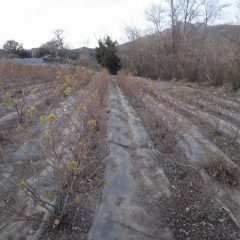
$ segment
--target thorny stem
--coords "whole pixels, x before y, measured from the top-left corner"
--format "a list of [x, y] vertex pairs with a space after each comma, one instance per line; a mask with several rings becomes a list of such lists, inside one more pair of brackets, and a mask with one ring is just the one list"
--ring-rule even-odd
[[[41, 198], [27, 181], [26, 180], [26, 184], [27, 186], [22, 190], [26, 193], [28, 193], [29, 192], [31, 197], [37, 201], [39, 203], [43, 203], [40, 205], [50, 212], [53, 213], [53, 211], [47, 207], [45, 206], [48, 205], [54, 208], [55, 210], [55, 206], [52, 204], [41, 199]], [[21, 177], [16, 173], [11, 172], [2, 170], [0, 170], [0, 172], [5, 173], [11, 174], [12, 175], [18, 177], [18, 179], [21, 179]]]
[[[25, 220], [34, 221], [49, 223], [49, 221], [45, 220], [38, 219], [28, 215], [23, 212], [21, 212], [11, 207], [1, 207], [0, 205], [0, 209], [1, 209], [10, 213], [15, 214], [16, 214], [21, 217], [21, 216], [24, 218], [19, 218], [23, 220], [20, 221], [27, 221]], [[17, 221], [20, 219], [17, 220], [9, 218], [11, 219], [8, 220], [15, 221], [13, 220]]]

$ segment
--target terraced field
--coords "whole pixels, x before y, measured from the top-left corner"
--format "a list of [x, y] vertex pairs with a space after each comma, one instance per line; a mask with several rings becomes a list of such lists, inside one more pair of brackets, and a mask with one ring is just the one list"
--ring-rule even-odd
[[0, 165], [0, 239], [92, 239], [96, 240], [167, 239], [218, 239], [227, 240], [240, 239], [240, 146], [240, 97], [236, 94], [225, 93], [219, 89], [189, 85], [189, 83], [153, 81], [120, 74], [116, 77], [110, 76], [105, 72], [94, 73], [87, 69], [70, 66], [66, 67], [29, 65], [10, 65], [9, 71], [0, 63], [1, 76], [0, 131]]

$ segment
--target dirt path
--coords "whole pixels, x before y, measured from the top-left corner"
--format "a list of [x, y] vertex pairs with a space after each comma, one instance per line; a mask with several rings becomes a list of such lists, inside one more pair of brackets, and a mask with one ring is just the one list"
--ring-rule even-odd
[[108, 134], [110, 145], [110, 152], [105, 174], [105, 184], [99, 204], [98, 208], [95, 215], [89, 237], [89, 239], [107, 240], [108, 239], [146, 239], [173, 239], [172, 234], [163, 222], [157, 207], [156, 201], [163, 197], [170, 197], [169, 182], [162, 169], [157, 166], [154, 156], [152, 143], [148, 134], [140, 119], [121, 91], [114, 78], [110, 85], [109, 105], [110, 109], [109, 127]]

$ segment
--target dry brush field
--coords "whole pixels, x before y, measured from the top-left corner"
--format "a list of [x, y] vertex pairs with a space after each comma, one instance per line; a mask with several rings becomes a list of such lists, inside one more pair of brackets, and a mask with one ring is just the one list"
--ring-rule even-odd
[[197, 86], [181, 82], [171, 82], [155, 81], [129, 76], [121, 73], [116, 77], [110, 76], [104, 71], [96, 73], [88, 69], [74, 66], [31, 65], [1, 62], [0, 67], [0, 194], [0, 239], [91, 239], [98, 240], [117, 239], [121, 240], [136, 239], [190, 239], [229, 240], [240, 239], [240, 134], [240, 96], [225, 92], [221, 89]]
[[1, 158], [0, 183], [0, 233], [1, 239], [37, 239], [41, 238], [60, 239], [71, 239], [71, 233], [83, 238], [88, 230], [102, 183], [102, 173], [104, 165], [102, 158], [106, 153], [105, 144], [98, 144], [104, 142], [105, 132], [104, 108], [107, 86], [107, 73], [103, 72], [96, 74], [86, 68], [66, 66], [68, 67], [28, 65], [11, 63], [1, 63], [1, 92], [0, 137], [1, 145], [0, 154]]
[[239, 135], [240, 121], [240, 106], [239, 97], [235, 94], [227, 94], [223, 90], [196, 86], [178, 82], [170, 82], [154, 81], [128, 76], [121, 74], [119, 78], [122, 87], [129, 100], [141, 117], [154, 143], [154, 150], [159, 164], [163, 169], [169, 181], [171, 196], [158, 202], [162, 216], [166, 221], [166, 226], [170, 227], [176, 239], [239, 239], [240, 213], [239, 165], [240, 141]]

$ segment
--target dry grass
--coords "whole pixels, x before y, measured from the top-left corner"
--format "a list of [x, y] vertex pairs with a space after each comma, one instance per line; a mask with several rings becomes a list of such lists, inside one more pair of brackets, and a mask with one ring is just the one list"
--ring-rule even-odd
[[14, 90], [21, 90], [32, 85], [32, 86], [40, 84], [54, 84], [56, 80], [57, 76], [65, 76], [71, 74], [73, 75], [82, 82], [88, 82], [91, 77], [93, 73], [92, 71], [86, 68], [77, 66], [65, 66], [63, 67], [55, 65], [56, 66], [50, 65], [33, 65], [20, 63], [8, 62], [0, 62], [0, 95], [7, 91], [11, 91], [14, 95]]
[[[127, 96], [131, 103], [136, 109], [140, 111], [141, 116], [150, 129], [154, 129], [152, 132], [154, 138], [158, 140], [155, 143], [156, 147], [161, 149], [162, 152], [167, 153], [171, 153], [175, 150], [177, 143], [176, 139], [178, 134], [177, 128], [170, 129], [166, 126], [165, 121], [173, 122], [170, 116], [164, 116], [160, 116], [158, 112], [152, 110], [150, 102], [153, 102], [154, 98], [155, 98], [152, 93], [152, 87], [151, 83], [145, 86], [138, 84], [135, 80], [131, 75], [125, 75], [124, 73], [120, 73], [118, 77], [120, 82], [120, 84]], [[174, 123], [171, 124], [174, 125]]]
[[209, 165], [205, 167], [206, 171], [218, 182], [230, 187], [238, 188], [240, 185], [240, 173], [238, 168], [236, 167], [230, 166], [228, 162], [224, 159], [222, 157], [221, 159], [217, 159], [212, 161]]

